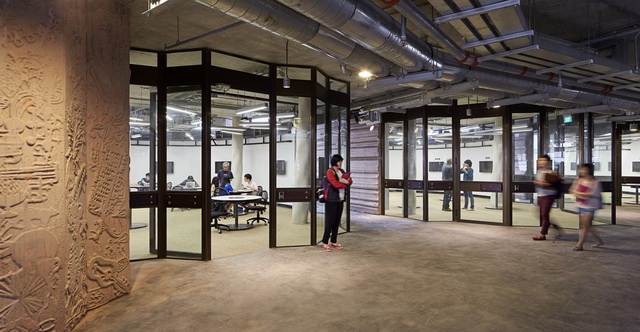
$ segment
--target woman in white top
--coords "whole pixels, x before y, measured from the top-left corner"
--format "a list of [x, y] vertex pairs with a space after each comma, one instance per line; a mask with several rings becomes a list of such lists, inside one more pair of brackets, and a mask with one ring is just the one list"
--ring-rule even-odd
[[587, 233], [591, 233], [596, 242], [592, 247], [598, 247], [603, 245], [604, 243], [594, 228], [591, 227], [592, 222], [595, 211], [602, 208], [600, 182], [593, 176], [593, 164], [584, 164], [579, 167], [578, 173], [579, 177], [574, 181], [570, 189], [569, 193], [576, 197], [576, 205], [578, 206], [579, 220], [579, 241], [572, 250], [582, 252]]

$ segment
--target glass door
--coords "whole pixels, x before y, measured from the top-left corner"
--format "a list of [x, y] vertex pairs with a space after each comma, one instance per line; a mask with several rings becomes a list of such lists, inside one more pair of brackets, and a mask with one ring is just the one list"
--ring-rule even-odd
[[424, 183], [423, 178], [424, 168], [424, 127], [423, 118], [409, 119], [407, 127], [407, 178], [407, 214], [409, 218], [423, 221], [426, 220], [424, 213]]
[[537, 169], [537, 159], [540, 154], [540, 139], [541, 117], [540, 113], [513, 113], [511, 122], [512, 156], [513, 163], [512, 168], [512, 195], [511, 199], [512, 215], [512, 226], [540, 226], [539, 213], [537, 206], [537, 199], [533, 182]]
[[384, 214], [399, 217], [405, 217], [404, 210], [405, 203], [403, 192], [404, 194], [404, 162], [405, 158], [404, 153], [404, 122], [401, 120], [384, 122], [384, 162], [385, 160], [384, 169]]
[[503, 146], [503, 133], [502, 116], [495, 116], [491, 117], [467, 117], [460, 120], [460, 165], [454, 165], [454, 172], [460, 179], [460, 193], [456, 193], [454, 199], [459, 199], [461, 208], [460, 215], [462, 220], [476, 221], [499, 224], [503, 223]]
[[[275, 193], [269, 199], [276, 204], [271, 211], [270, 225], [274, 231], [275, 243], [269, 243], [273, 247], [312, 245], [312, 228], [315, 234], [315, 205], [311, 205], [315, 192], [312, 188], [314, 183], [315, 175], [314, 171], [315, 151], [316, 99], [309, 96], [302, 96], [282, 95], [281, 91], [277, 98], [275, 112], [272, 107], [270, 120], [272, 131], [278, 117], [293, 112], [295, 116], [291, 126], [280, 130], [276, 126], [277, 134], [275, 138], [275, 151], [276, 163], [281, 165], [280, 171], [275, 173]], [[288, 75], [294, 84], [310, 83], [312, 70], [304, 68], [295, 68], [288, 67]]]
[[166, 123], [166, 185], [166, 199], [166, 239], [167, 257], [202, 258], [202, 234], [210, 229], [202, 229], [202, 186], [209, 183], [208, 179], [202, 179], [202, 115], [201, 94], [202, 90], [200, 86], [169, 86], [167, 90], [167, 102], [165, 119]]
[[638, 124], [637, 122], [632, 125], [629, 123], [619, 126], [618, 129], [620, 139], [617, 142], [618, 150], [620, 153], [619, 174], [621, 174], [621, 183], [619, 205], [628, 208], [633, 208], [640, 209], [640, 131], [638, 131]]
[[130, 226], [130, 260], [153, 258], [157, 257], [157, 204], [158, 200], [157, 173], [157, 124], [157, 88], [153, 86], [139, 85], [130, 85], [130, 117], [129, 121], [130, 127], [130, 194], [131, 215]]
[[613, 203], [613, 175], [615, 171], [613, 168], [613, 148], [614, 150], [613, 137], [614, 127], [610, 120], [610, 116], [601, 114], [594, 113], [590, 117], [591, 128], [587, 127], [584, 133], [588, 140], [588, 144], [584, 150], [591, 158], [584, 158], [593, 164], [594, 168], [594, 174], [600, 183], [602, 188], [603, 209], [596, 211], [594, 218], [594, 224], [600, 223], [607, 224], [613, 223], [615, 211], [615, 206]]
[[425, 126], [426, 133], [427, 159], [427, 216], [427, 221], [453, 221], [453, 206], [452, 202], [454, 170], [458, 171], [453, 164], [453, 130], [452, 117], [441, 116], [443, 117], [428, 117]]

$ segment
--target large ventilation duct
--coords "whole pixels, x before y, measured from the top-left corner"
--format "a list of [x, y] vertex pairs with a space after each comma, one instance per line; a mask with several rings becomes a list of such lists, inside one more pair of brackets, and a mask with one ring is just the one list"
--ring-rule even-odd
[[313, 49], [319, 50], [341, 61], [361, 69], [366, 69], [378, 76], [399, 75], [403, 72], [401, 68], [358, 45], [354, 42], [322, 26], [318, 23], [273, 0], [197, 0], [197, 2], [208, 7], [213, 8], [233, 17], [273, 33], [309, 46]]
[[[401, 28], [398, 22], [370, 1], [342, 0], [278, 0], [297, 11], [331, 29], [335, 29], [364, 47], [371, 50], [392, 62], [404, 68], [409, 72], [414, 72], [422, 70], [441, 70], [442, 64], [433, 58], [433, 50], [413, 33], [407, 32], [406, 45], [401, 38]], [[443, 77], [444, 81], [449, 78]]]
[[[482, 88], [508, 92], [516, 94], [527, 94], [526, 92], [548, 93], [550, 100], [556, 100], [579, 105], [591, 105], [606, 104], [611, 106], [611, 108], [634, 112], [640, 110], [640, 103], [633, 101], [595, 93], [562, 87], [552, 83], [538, 79], [533, 79], [504, 74], [497, 74], [483, 70], [472, 70], [467, 73], [467, 79], [477, 81], [478, 87]], [[545, 101], [534, 104], [546, 105]]]

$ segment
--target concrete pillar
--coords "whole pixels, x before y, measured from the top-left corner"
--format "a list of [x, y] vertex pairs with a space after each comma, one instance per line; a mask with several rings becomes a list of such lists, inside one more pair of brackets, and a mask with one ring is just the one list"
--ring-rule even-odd
[[129, 46], [129, 16], [128, 1], [68, 0], [5, 0], [0, 3], [0, 283], [3, 294], [0, 300], [0, 331], [24, 330], [69, 331], [91, 310], [129, 292], [129, 204], [128, 185], [129, 151], [128, 118]]
[[[503, 182], [503, 153], [502, 149], [503, 145], [502, 142], [503, 136], [501, 135], [495, 134], [493, 139], [492, 146], [492, 155], [493, 167], [491, 180], [497, 182]], [[503, 204], [502, 203], [502, 193], [492, 193], [490, 201], [490, 207], [501, 209]], [[502, 117], [497, 117], [494, 122], [494, 127], [496, 133], [502, 130]]]
[[[241, 189], [240, 186], [243, 179], [243, 136], [232, 134], [231, 145], [232, 149], [231, 154], [231, 170], [234, 175], [234, 179], [231, 184], [234, 189]], [[240, 127], [240, 117], [236, 116], [232, 116], [232, 127]]]
[[[407, 154], [408, 156], [406, 161], [404, 161], [408, 163], [408, 180], [417, 180], [417, 173], [416, 160], [418, 156], [417, 145], [417, 137], [416, 128], [417, 120], [410, 120], [409, 124], [407, 142]], [[416, 213], [416, 200], [417, 190], [408, 190], [408, 215], [412, 215]]]
[[[311, 167], [310, 162], [311, 140], [310, 142], [311, 126], [311, 98], [300, 97], [298, 107], [298, 125], [296, 129], [295, 152], [294, 169], [294, 183], [299, 187], [306, 187], [311, 186], [310, 180], [310, 171]], [[309, 213], [309, 203], [293, 203], [292, 210], [292, 223], [297, 224], [304, 224], [308, 223]]]

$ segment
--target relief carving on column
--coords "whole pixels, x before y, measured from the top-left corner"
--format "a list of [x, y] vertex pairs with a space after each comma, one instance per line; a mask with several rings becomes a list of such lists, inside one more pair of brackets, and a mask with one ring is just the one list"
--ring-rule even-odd
[[[50, 331], [64, 329], [64, 323], [60, 321], [64, 294], [62, 286], [62, 272], [64, 261], [64, 223], [62, 209], [63, 189], [60, 184], [64, 145], [62, 80], [57, 68], [51, 65], [50, 57], [60, 56], [53, 44], [55, 35], [60, 34], [58, 21], [53, 11], [41, 8], [18, 8], [6, 2], [0, 10], [0, 57], [0, 143], [0, 331], [27, 330]], [[44, 12], [47, 19], [43, 21], [24, 19]]]
[[87, 206], [88, 238], [87, 246], [88, 258], [86, 267], [88, 299], [88, 309], [92, 309], [129, 292], [129, 179], [129, 141], [128, 130], [129, 126], [128, 99], [129, 68], [128, 64], [129, 50], [128, 8], [118, 1], [102, 2], [89, 3], [90, 21], [96, 23], [89, 27], [87, 46], [87, 88], [88, 93], [87, 128], [87, 150], [89, 167], [88, 171]]

